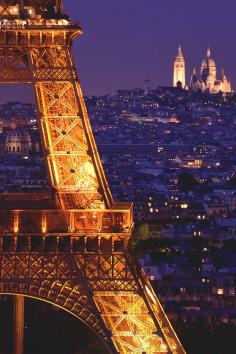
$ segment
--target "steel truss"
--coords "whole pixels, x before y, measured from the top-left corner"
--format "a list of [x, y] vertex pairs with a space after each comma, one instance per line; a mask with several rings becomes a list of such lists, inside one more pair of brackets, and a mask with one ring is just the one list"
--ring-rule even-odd
[[101, 336], [113, 353], [184, 353], [180, 344], [157, 298], [143, 272], [131, 254], [125, 251], [125, 244], [121, 247], [121, 251], [107, 251], [98, 244], [93, 252], [87, 251], [89, 241], [88, 236], [84, 237], [84, 248], [82, 252], [75, 251], [77, 243], [81, 241], [81, 236], [68, 236], [70, 247], [65, 250], [61, 245], [65, 238], [60, 236], [42, 236], [42, 243], [40, 249], [38, 244], [33, 242], [36, 236], [15, 235], [0, 236], [1, 253], [0, 258], [0, 293], [15, 294], [29, 296], [47, 301], [60, 307], [79, 318], [94, 330], [97, 334]]
[[[115, 225], [115, 219], [111, 222], [113, 228], [103, 236], [99, 227], [90, 234], [89, 227], [94, 224], [85, 217], [77, 234], [74, 218], [66, 219], [68, 224], [68, 235], [55, 230], [49, 234], [47, 228], [46, 212], [42, 213], [41, 232], [37, 235], [33, 232], [21, 233], [19, 218], [24, 218], [24, 212], [13, 211], [13, 231], [4, 229], [5, 225], [0, 225], [0, 293], [30, 296], [55, 304], [81, 319], [101, 337], [113, 353], [125, 354], [130, 353], [148, 354], [169, 353], [181, 354], [185, 353], [154, 292], [142, 269], [131, 254], [128, 247], [132, 218], [129, 218], [129, 225]], [[71, 48], [73, 39], [82, 32], [79, 25], [56, 19], [16, 19], [14, 5], [16, 1], [0, 1], [0, 83], [27, 83], [33, 85], [37, 104], [37, 113], [50, 181], [57, 197], [58, 209], [72, 209], [71, 216], [77, 209], [100, 211], [115, 208], [96, 147], [72, 57]], [[42, 12], [41, 1], [31, 0], [31, 5], [36, 7], [36, 11]], [[62, 11], [61, 1], [57, 1], [57, 7]], [[118, 229], [126, 230], [117, 235]], [[84, 245], [78, 250], [80, 243]], [[84, 233], [80, 232], [83, 225]], [[115, 248], [117, 241], [120, 246]], [[22, 7], [24, 2], [19, 1]]]

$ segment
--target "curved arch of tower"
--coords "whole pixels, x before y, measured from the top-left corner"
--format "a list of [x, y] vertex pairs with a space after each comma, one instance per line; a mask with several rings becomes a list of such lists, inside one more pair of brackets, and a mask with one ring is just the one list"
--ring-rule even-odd
[[[0, 195], [0, 202], [3, 206], [0, 211], [0, 292], [35, 297], [55, 304], [79, 317], [99, 334], [107, 344], [112, 353], [131, 353], [148, 354], [167, 353], [184, 354], [185, 352], [142, 269], [131, 254], [128, 246], [133, 224], [132, 217], [132, 203], [114, 203], [101, 163], [96, 147], [71, 52], [73, 41], [82, 31], [79, 23], [74, 23], [64, 14], [61, 0], [0, 0], [0, 83], [27, 83], [33, 85], [35, 93], [37, 112], [46, 163], [51, 186], [54, 209], [48, 209], [46, 200], [49, 195]], [[23, 354], [23, 338], [16, 339], [15, 354]], [[45, 202], [45, 208], [36, 211], [38, 201]], [[24, 205], [29, 205], [29, 198], [33, 209], [26, 209]], [[18, 333], [22, 333], [22, 323], [19, 323]], [[19, 203], [21, 197], [21, 207], [16, 207]]]

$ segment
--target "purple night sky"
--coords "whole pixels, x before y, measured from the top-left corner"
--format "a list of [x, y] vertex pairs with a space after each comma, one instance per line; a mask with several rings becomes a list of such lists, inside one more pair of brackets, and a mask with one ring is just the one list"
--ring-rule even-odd
[[[224, 67], [227, 76], [231, 79], [234, 88], [236, 88], [236, 47], [235, 43], [236, 25], [235, 17], [236, 7], [236, 0], [226, 0], [222, 2], [214, 0], [200, 0], [196, 1], [182, 0], [121, 0], [117, 1], [111, 0], [64, 0], [64, 8], [73, 20], [80, 20], [85, 34], [76, 40], [74, 46], [75, 60], [79, 71], [79, 75], [83, 90], [85, 94], [99, 94], [112, 93], [118, 88], [127, 88], [142, 87], [144, 79], [148, 76], [153, 81], [153, 87], [160, 85], [169, 85], [172, 81], [172, 67], [178, 44], [182, 45], [188, 69], [188, 75], [193, 66], [198, 68], [209, 44], [212, 49], [212, 55], [216, 60], [218, 70]], [[15, 95], [8, 96], [11, 89], [0, 87], [1, 101], [5, 99], [16, 99]]]

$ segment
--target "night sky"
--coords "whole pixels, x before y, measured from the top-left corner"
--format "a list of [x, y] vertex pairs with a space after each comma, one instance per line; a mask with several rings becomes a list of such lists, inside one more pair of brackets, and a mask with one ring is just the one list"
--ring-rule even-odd
[[[169, 85], [172, 81], [172, 67], [178, 44], [182, 45], [189, 72], [193, 66], [199, 67], [208, 45], [210, 45], [219, 70], [223, 67], [236, 89], [236, 46], [235, 42], [236, 26], [235, 16], [236, 10], [236, 4], [235, 0], [218, 1], [214, 0], [199, 0], [195, 1], [187, 0], [121, 0], [117, 1], [111, 0], [64, 0], [65, 9], [72, 19], [80, 21], [85, 34], [77, 40], [74, 45], [76, 64], [79, 70], [79, 77], [85, 94], [99, 94], [112, 93], [118, 88], [127, 88], [142, 87], [144, 79], [148, 76], [153, 81], [153, 87], [160, 85]], [[0, 87], [1, 101], [8, 98], [10, 90]], [[15, 99], [13, 93], [10, 98]]]
[[187, 63], [190, 71], [194, 65], [198, 68], [209, 44], [212, 48], [213, 54], [219, 69], [223, 66], [236, 88], [236, 46], [235, 42], [236, 28], [235, 14], [236, 10], [236, 0], [218, 1], [214, 0], [125, 0], [64, 0], [66, 10], [73, 19], [79, 19], [86, 34], [75, 42], [75, 51], [81, 82], [85, 93], [111, 93], [118, 88], [130, 88], [143, 86], [144, 80], [147, 74], [152, 81], [154, 88], [158, 85], [169, 85], [172, 81], [172, 67], [178, 44], [182, 44]]

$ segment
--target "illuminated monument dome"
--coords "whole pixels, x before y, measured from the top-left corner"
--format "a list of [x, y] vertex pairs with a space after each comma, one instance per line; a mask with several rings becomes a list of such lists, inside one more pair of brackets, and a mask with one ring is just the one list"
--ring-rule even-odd
[[129, 244], [133, 224], [132, 215], [132, 204], [114, 202], [105, 176], [95, 143], [72, 56], [72, 42], [82, 31], [80, 25], [72, 22], [63, 12], [61, 1], [42, 1], [34, 0], [0, 1], [0, 83], [23, 83], [32, 85], [35, 93], [38, 120], [50, 184], [50, 191], [32, 194], [0, 194], [0, 293], [16, 295], [14, 317], [14, 354], [23, 354], [24, 322], [24, 296], [29, 296], [56, 305], [80, 319], [98, 334], [112, 354], [119, 354], [185, 354], [184, 350], [144, 272], [130, 251]]
[[[203, 60], [201, 65], [200, 76], [198, 77], [195, 67], [190, 79], [190, 89], [194, 91], [200, 91], [204, 92], [207, 91], [211, 93], [217, 93], [221, 92], [224, 93], [228, 93], [232, 92], [231, 85], [225, 74], [223, 68], [219, 79], [217, 76], [217, 69], [215, 61], [211, 55], [211, 51], [209, 47], [207, 50], [206, 56]], [[185, 73], [186, 69], [185, 66], [185, 62], [181, 47], [179, 47], [177, 55], [174, 62], [173, 85], [175, 87], [179, 85], [186, 89], [185, 80]]]

